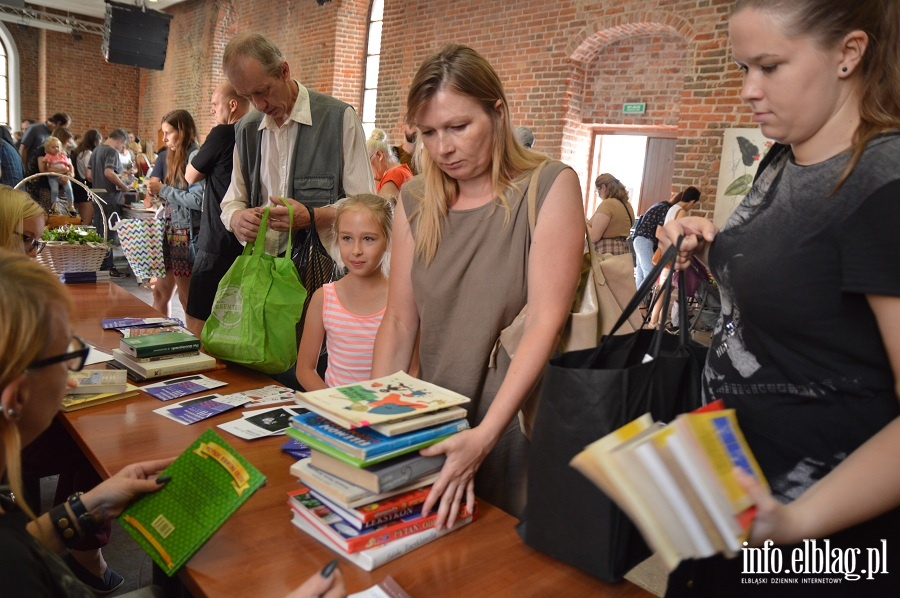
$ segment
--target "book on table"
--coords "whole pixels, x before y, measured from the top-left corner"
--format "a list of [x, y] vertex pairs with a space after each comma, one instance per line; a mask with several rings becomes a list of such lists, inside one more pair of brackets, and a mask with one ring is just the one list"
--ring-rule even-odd
[[[374, 493], [383, 493], [409, 484], [422, 477], [439, 472], [446, 460], [443, 454], [427, 457], [414, 452], [366, 467], [357, 467], [320, 451], [311, 446], [310, 455], [310, 462], [312, 466]], [[288, 435], [296, 431], [289, 428]]]
[[367, 427], [348, 430], [335, 424], [331, 420], [313, 413], [305, 413], [292, 418], [291, 425], [303, 435], [294, 437], [310, 445], [309, 440], [313, 440], [312, 446], [319, 448], [324, 444], [340, 453], [328, 453], [340, 459], [344, 455], [352, 459], [351, 463], [363, 466], [373, 464], [385, 458], [411, 452], [469, 428], [467, 420], [459, 419], [406, 433], [392, 436], [385, 436]]
[[300, 404], [348, 429], [403, 420], [470, 402], [469, 398], [441, 387], [415, 378], [401, 371], [395, 374], [362, 382], [309, 392], [297, 393]]
[[67, 394], [71, 395], [109, 393], [120, 393], [125, 391], [128, 385], [126, 372], [114, 370], [100, 370], [92, 369], [75, 372], [69, 372], [69, 379], [77, 384], [75, 387], [68, 390]]
[[196, 373], [218, 369], [217, 361], [212, 357], [202, 352], [195, 355], [174, 358], [160, 361], [144, 362], [135, 361], [118, 349], [112, 349], [113, 361], [107, 363], [107, 367], [112, 367], [126, 370], [134, 381], [142, 381], [171, 375], [180, 374]]
[[407, 484], [382, 493], [374, 493], [370, 491], [310, 465], [310, 457], [297, 460], [290, 468], [290, 473], [302, 483], [345, 509], [353, 509], [389, 499], [393, 497], [419, 489], [431, 486], [439, 476], [439, 472], [423, 476]]
[[319, 492], [313, 487], [308, 486], [312, 495], [345, 521], [358, 530], [366, 530], [406, 517], [420, 513], [431, 489], [430, 486], [419, 488], [354, 508], [347, 508], [335, 501], [329, 499], [326, 493]]
[[631, 519], [668, 569], [673, 570], [681, 560], [705, 557], [720, 553], [730, 556], [738, 554], [755, 512], [752, 502], [734, 475], [734, 468], [740, 468], [766, 486], [765, 479], [739, 428], [733, 409], [723, 409], [719, 403], [691, 413], [680, 415], [669, 425], [654, 423], [648, 413], [593, 443], [573, 458], [571, 464], [610, 496]]
[[[438, 516], [437, 510], [426, 516], [422, 516], [421, 512], [398, 519], [370, 529], [358, 530], [312, 495], [308, 488], [302, 487], [289, 493], [289, 503], [292, 509], [315, 527], [343, 552], [352, 553], [382, 545], [434, 527]], [[459, 518], [467, 518], [470, 514], [463, 504], [459, 513]]]
[[127, 383], [124, 390], [120, 392], [106, 392], [87, 394], [68, 394], [63, 398], [61, 409], [64, 412], [71, 412], [90, 407], [120, 400], [136, 396], [141, 393], [138, 387]]
[[132, 358], [146, 358], [190, 352], [197, 352], [200, 348], [200, 339], [193, 335], [176, 332], [165, 332], [160, 334], [142, 335], [120, 339], [119, 349], [125, 354]]
[[266, 477], [212, 430], [208, 429], [161, 473], [172, 477], [160, 490], [143, 495], [123, 511], [119, 518], [122, 526], [168, 576], [172, 576], [265, 481]]
[[292, 523], [301, 530], [341, 556], [366, 571], [370, 571], [413, 551], [441, 537], [457, 530], [473, 522], [474, 516], [457, 519], [452, 528], [443, 528], [439, 530], [433, 527], [421, 532], [406, 536], [383, 545], [353, 553], [346, 553], [337, 546], [323, 533], [299, 513], [294, 511]]

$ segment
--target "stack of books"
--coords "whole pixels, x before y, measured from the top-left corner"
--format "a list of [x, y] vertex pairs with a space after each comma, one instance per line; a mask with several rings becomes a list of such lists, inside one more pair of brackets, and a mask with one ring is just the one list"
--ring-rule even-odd
[[632, 520], [669, 571], [673, 570], [681, 560], [707, 557], [719, 553], [730, 557], [739, 554], [755, 514], [755, 508], [750, 497], [737, 480], [734, 471], [739, 468], [765, 486], [766, 481], [738, 426], [733, 409], [726, 409], [717, 401], [695, 412], [680, 415], [669, 425], [661, 425], [646, 414], [590, 445], [570, 463], [604, 491]]
[[125, 370], [133, 381], [142, 381], [172, 375], [194, 373], [212, 370], [217, 368], [216, 359], [200, 351], [200, 339], [186, 331], [160, 332], [160, 328], [139, 329], [144, 334], [134, 334], [136, 329], [132, 329], [132, 335], [122, 338], [119, 349], [112, 350], [114, 360], [109, 363], [109, 367]]
[[436, 511], [423, 518], [421, 511], [426, 498], [444, 463], [444, 456], [422, 457], [417, 451], [469, 428], [465, 409], [459, 406], [469, 402], [467, 397], [400, 373], [378, 379], [314, 392], [298, 393], [298, 403], [310, 411], [293, 417], [287, 435], [310, 447], [310, 457], [296, 462], [290, 470], [301, 482], [301, 487], [289, 494], [289, 502], [294, 514], [293, 524], [367, 571], [379, 566], [471, 522], [474, 516], [462, 505], [457, 522], [452, 529], [435, 530]]
[[126, 398], [136, 396], [139, 392], [137, 387], [127, 383], [126, 371], [92, 370], [85, 370], [78, 372], [69, 372], [69, 378], [77, 384], [70, 390], [63, 400], [61, 409], [65, 412], [69, 412]]

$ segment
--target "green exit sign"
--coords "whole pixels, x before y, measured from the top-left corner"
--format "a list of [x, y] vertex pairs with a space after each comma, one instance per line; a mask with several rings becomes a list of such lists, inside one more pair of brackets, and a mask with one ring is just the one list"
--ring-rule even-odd
[[644, 114], [646, 109], [646, 104], [642, 102], [640, 103], [625, 103], [623, 106], [623, 112], [626, 114]]

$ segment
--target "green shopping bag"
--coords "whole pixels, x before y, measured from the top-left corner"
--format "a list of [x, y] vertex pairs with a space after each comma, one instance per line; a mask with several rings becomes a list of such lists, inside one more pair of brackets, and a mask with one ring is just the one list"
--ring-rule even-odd
[[[263, 214], [255, 243], [247, 243], [242, 253], [221, 280], [213, 303], [212, 312], [201, 333], [204, 350], [217, 358], [241, 364], [268, 374], [281, 373], [295, 363], [297, 355], [296, 326], [301, 316], [307, 292], [300, 280], [295, 266], [291, 260], [291, 235], [288, 235], [286, 257], [274, 257], [265, 253], [265, 240], [269, 210], [268, 206]], [[289, 205], [289, 216], [292, 221], [292, 210]]]

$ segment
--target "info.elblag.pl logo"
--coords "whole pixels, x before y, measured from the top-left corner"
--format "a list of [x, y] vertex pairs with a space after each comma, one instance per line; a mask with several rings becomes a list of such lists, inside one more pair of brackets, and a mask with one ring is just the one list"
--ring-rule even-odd
[[745, 541], [742, 549], [743, 569], [741, 573], [755, 577], [742, 577], [742, 583], [759, 584], [831, 584], [863, 579], [873, 580], [876, 575], [887, 574], [887, 540], [882, 539], [880, 546], [861, 548], [832, 547], [829, 539], [821, 540], [804, 540], [801, 546], [790, 549], [784, 549], [774, 546], [774, 541], [766, 540], [762, 547], [749, 547]]

